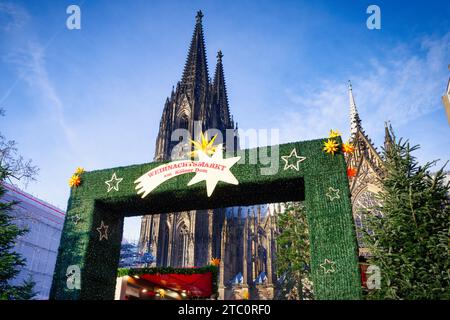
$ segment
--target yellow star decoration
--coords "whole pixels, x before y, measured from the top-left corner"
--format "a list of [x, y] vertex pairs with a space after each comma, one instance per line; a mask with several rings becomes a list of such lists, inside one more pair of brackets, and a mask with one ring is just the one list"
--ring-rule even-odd
[[329, 133], [329, 138], [334, 138], [342, 135], [341, 134], [338, 130], [335, 130], [331, 129]]
[[346, 153], [350, 154], [354, 152], [354, 148], [353, 144], [352, 144], [348, 142], [347, 143], [343, 143], [342, 146], [342, 150], [345, 154]]
[[244, 289], [243, 293], [242, 291], [242, 297], [244, 300], [248, 300], [249, 298], [249, 291], [247, 289]]
[[335, 140], [331, 139], [328, 139], [325, 143], [324, 141], [324, 146], [323, 151], [325, 151], [327, 153], [332, 153], [330, 154], [334, 155], [334, 153], [338, 151], [338, 145]]
[[211, 265], [215, 266], [219, 266], [220, 262], [220, 259], [216, 258], [212, 258], [211, 261]]
[[85, 172], [84, 168], [80, 167], [77, 167], [74, 174], [72, 176], [69, 180], [69, 186], [72, 187], [78, 187], [81, 183], [81, 174]]
[[163, 289], [159, 289], [158, 292], [161, 298], [164, 298], [165, 296], [165, 290]]
[[81, 180], [79, 176], [79, 175], [74, 174], [69, 180], [69, 186], [72, 187], [77, 187], [81, 184]]
[[84, 168], [80, 167], [77, 167], [75, 173], [75, 175], [80, 175], [85, 172]]
[[213, 145], [214, 142], [217, 136], [217, 133], [208, 143], [208, 139], [207, 134], [204, 135], [202, 131], [201, 136], [201, 142], [192, 140], [189, 141], [194, 145], [195, 150], [189, 153], [190, 156], [196, 158], [199, 150], [203, 151], [206, 154], [210, 156], [214, 154], [217, 150], [217, 146]]

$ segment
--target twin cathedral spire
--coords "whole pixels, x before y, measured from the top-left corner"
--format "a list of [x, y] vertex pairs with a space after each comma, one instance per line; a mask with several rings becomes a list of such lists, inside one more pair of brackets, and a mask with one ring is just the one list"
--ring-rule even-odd
[[[157, 139], [154, 161], [170, 160], [172, 149], [185, 137], [175, 141], [171, 141], [172, 133], [177, 129], [186, 129], [190, 134], [190, 138], [194, 137], [194, 131], [197, 130], [205, 131], [209, 129], [216, 129], [222, 132], [223, 138], [226, 139], [226, 129], [234, 129], [234, 122], [230, 113], [227, 94], [222, 60], [223, 56], [222, 52], [218, 50], [216, 67], [212, 83], [209, 77], [205, 45], [202, 22], [203, 15], [201, 11], [198, 11], [196, 17], [196, 23], [181, 81], [177, 83], [176, 88], [173, 88], [170, 97], [167, 97], [164, 107]], [[201, 124], [201, 128], [194, 128], [196, 122]]]

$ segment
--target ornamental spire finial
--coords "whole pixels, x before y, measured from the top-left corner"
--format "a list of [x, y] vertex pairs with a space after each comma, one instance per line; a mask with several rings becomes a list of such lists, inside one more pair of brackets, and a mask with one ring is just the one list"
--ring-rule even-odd
[[217, 61], [220, 62], [222, 61], [223, 55], [222, 51], [220, 49], [217, 54]]
[[202, 21], [203, 16], [204, 16], [201, 10], [200, 9], [197, 13], [196, 18], [196, 23], [201, 23]]

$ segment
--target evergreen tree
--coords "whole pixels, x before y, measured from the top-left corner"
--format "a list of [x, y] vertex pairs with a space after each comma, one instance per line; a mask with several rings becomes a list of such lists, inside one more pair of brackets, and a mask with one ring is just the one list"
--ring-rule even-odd
[[[10, 281], [18, 275], [21, 267], [25, 266], [25, 259], [21, 258], [21, 255], [12, 250], [15, 244], [17, 237], [22, 236], [28, 231], [21, 229], [13, 223], [13, 219], [9, 214], [9, 212], [17, 202], [5, 202], [2, 199], [6, 192], [3, 182], [12, 178], [18, 180], [32, 180], [37, 172], [37, 168], [31, 165], [31, 161], [24, 161], [22, 157], [17, 155], [16, 142], [7, 140], [0, 134], [0, 300], [11, 299], [30, 299], [36, 294], [33, 292], [34, 282], [30, 277], [24, 281], [22, 285], [11, 285]], [[0, 116], [5, 113], [0, 109]]]
[[279, 293], [276, 298], [283, 299], [289, 298], [302, 299], [312, 299], [311, 283], [308, 278], [309, 273], [310, 255], [309, 236], [305, 208], [302, 203], [286, 203], [286, 210], [277, 216], [277, 225], [280, 232], [276, 239], [277, 245], [277, 255], [276, 264], [278, 277], [284, 280], [280, 284]]
[[[0, 299], [31, 299], [34, 295], [33, 291], [34, 283], [31, 279], [26, 280], [21, 286], [14, 286], [8, 283], [9, 281], [15, 278], [20, 271], [20, 267], [25, 266], [25, 259], [21, 258], [21, 255], [12, 251], [17, 237], [22, 236], [28, 231], [24, 229], [21, 229], [13, 223], [13, 219], [8, 213], [16, 203], [14, 202], [0, 202]], [[3, 197], [6, 191], [1, 182], [4, 179], [0, 179], [0, 199]], [[4, 173], [2, 168], [0, 168], [0, 178]]]
[[369, 264], [378, 266], [381, 271], [381, 285], [379, 289], [369, 291], [368, 299], [450, 299], [449, 219], [450, 208], [449, 201], [450, 183], [445, 183], [445, 175], [442, 169], [432, 176], [429, 169], [436, 163], [433, 162], [420, 166], [412, 154], [419, 146], [411, 147], [408, 141], [396, 140], [394, 136], [393, 142], [384, 150], [385, 170], [385, 177], [380, 180], [381, 191], [378, 195], [381, 205], [373, 210], [382, 214], [367, 214], [367, 230], [371, 230], [364, 236], [371, 255], [368, 260]]

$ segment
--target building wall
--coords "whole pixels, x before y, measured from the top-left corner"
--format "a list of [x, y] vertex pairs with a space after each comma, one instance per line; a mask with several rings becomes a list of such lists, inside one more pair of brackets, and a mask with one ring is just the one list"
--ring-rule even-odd
[[26, 260], [26, 264], [16, 278], [12, 280], [11, 284], [20, 284], [31, 275], [36, 284], [34, 289], [37, 294], [34, 299], [48, 299], [61, 235], [65, 216], [65, 212], [54, 206], [8, 184], [4, 184], [7, 191], [4, 197], [0, 201], [20, 201], [10, 213], [14, 218], [14, 223], [22, 228], [26, 228], [30, 231], [17, 239], [16, 245], [13, 250], [21, 254]]

